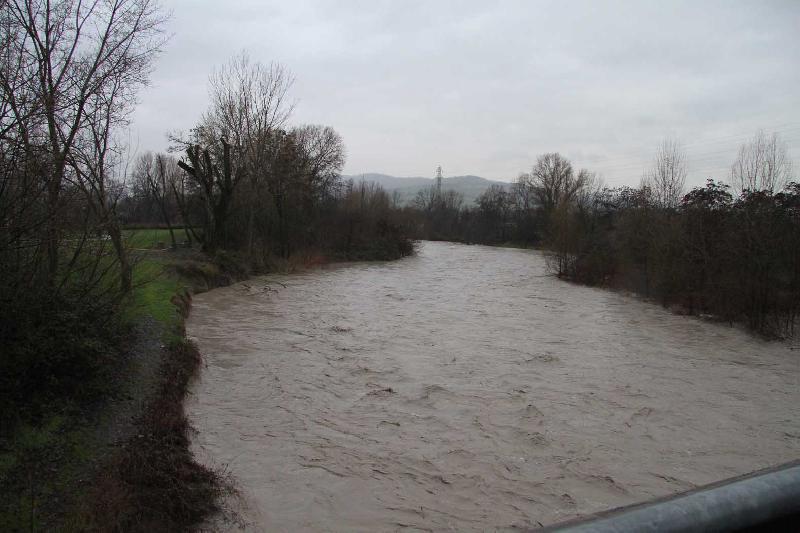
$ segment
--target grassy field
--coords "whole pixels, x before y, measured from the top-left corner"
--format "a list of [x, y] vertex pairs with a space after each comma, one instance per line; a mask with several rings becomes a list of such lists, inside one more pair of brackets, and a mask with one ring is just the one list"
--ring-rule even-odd
[[[171, 242], [168, 229], [127, 229], [122, 232], [131, 251], [134, 265], [133, 276], [134, 290], [123, 311], [125, 320], [133, 322], [145, 316], [151, 316], [165, 326], [166, 331], [171, 333], [177, 331], [181, 320], [180, 312], [173, 300], [174, 296], [185, 293], [189, 286], [188, 281], [180, 277], [176, 272], [174, 266], [181, 259], [168, 251], [162, 251], [160, 244], [169, 247]], [[185, 240], [184, 228], [176, 228], [176, 241], [181, 242]]]
[[[134, 249], [162, 249], [171, 247], [171, 239], [169, 230], [162, 228], [139, 228], [135, 229], [124, 229], [123, 234], [129, 246]], [[179, 246], [187, 240], [186, 233], [182, 227], [172, 228], [176, 242]]]
[[125, 320], [131, 322], [146, 316], [150, 316], [163, 324], [169, 332], [176, 330], [181, 320], [179, 310], [173, 302], [173, 297], [185, 291], [188, 286], [173, 271], [171, 267], [171, 259], [167, 257], [155, 257], [144, 255], [137, 258], [133, 273], [134, 288], [130, 299], [123, 311]]
[[[126, 321], [133, 322], [145, 316], [150, 316], [162, 323], [170, 336], [178, 331], [181, 320], [179, 309], [173, 301], [175, 296], [186, 292], [189, 287], [188, 281], [180, 277], [175, 271], [174, 264], [181, 259], [169, 251], [171, 242], [169, 230], [161, 228], [123, 229], [123, 234], [131, 250], [134, 263], [133, 278], [134, 290], [128, 303], [123, 312]], [[176, 242], [183, 242], [186, 238], [184, 228], [174, 228]], [[165, 246], [168, 251], [162, 251]]]

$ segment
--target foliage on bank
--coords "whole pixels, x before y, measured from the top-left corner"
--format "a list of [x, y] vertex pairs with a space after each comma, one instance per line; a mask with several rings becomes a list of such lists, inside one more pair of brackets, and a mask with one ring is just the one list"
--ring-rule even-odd
[[647, 191], [626, 189], [605, 191], [584, 208], [569, 209], [555, 215], [551, 242], [555, 271], [561, 276], [583, 283], [618, 287], [634, 291], [691, 314], [709, 314], [730, 322], [742, 322], [751, 330], [770, 337], [780, 337], [794, 334], [800, 309], [800, 185], [791, 182], [783, 191], [744, 191], [734, 199], [726, 185], [709, 180], [706, 186], [695, 188], [683, 197], [676, 209], [659, 208], [646, 201]]
[[569, 160], [556, 153], [542, 155], [533, 168], [507, 187], [494, 186], [481, 195], [474, 206], [464, 206], [457, 194], [430, 189], [419, 194], [414, 206], [405, 210], [406, 224], [418, 237], [497, 245], [511, 243], [545, 248], [553, 274], [581, 283], [614, 287], [634, 291], [685, 313], [711, 315], [730, 322], [744, 323], [752, 331], [772, 338], [794, 335], [800, 310], [800, 185], [792, 180], [793, 171], [785, 143], [762, 132], [741, 147], [729, 175], [732, 185], [709, 179], [706, 185], [685, 192], [686, 159], [677, 141], [665, 141], [659, 148], [653, 163], [638, 187], [606, 188], [593, 172], [574, 170]]
[[189, 448], [190, 426], [183, 408], [183, 402], [190, 380], [199, 369], [201, 358], [195, 347], [183, 340], [176, 340], [167, 348], [162, 363], [160, 385], [153, 399], [135, 422], [136, 432], [95, 475], [91, 487], [72, 516], [68, 517], [70, 527], [84, 531], [185, 531], [198, 524], [218, 509], [219, 497], [225, 486], [219, 473], [196, 462]]

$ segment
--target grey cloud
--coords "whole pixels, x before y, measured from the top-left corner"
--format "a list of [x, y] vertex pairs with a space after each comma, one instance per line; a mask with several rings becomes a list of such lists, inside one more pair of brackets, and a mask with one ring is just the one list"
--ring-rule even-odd
[[168, 3], [174, 14], [170, 29], [174, 34], [157, 66], [152, 87], [143, 93], [132, 130], [142, 149], [164, 149], [166, 130], [189, 129], [205, 109], [205, 80], [214, 67], [244, 48], [258, 61], [280, 61], [292, 70], [297, 80], [292, 93], [298, 102], [293, 122], [329, 123], [342, 133], [349, 151], [346, 173], [381, 172], [398, 175], [427, 175], [440, 163], [448, 174], [476, 174], [507, 181], [528, 168], [540, 152], [557, 150], [573, 158], [576, 165], [597, 169], [610, 184], [636, 183], [662, 137], [676, 136], [688, 147], [691, 184], [701, 183], [710, 171], [722, 179], [740, 141], [760, 128], [782, 132], [797, 159], [800, 142], [800, 109], [796, 88], [800, 82], [800, 5], [795, 2], [440, 2], [221, 2], [180, 0]]

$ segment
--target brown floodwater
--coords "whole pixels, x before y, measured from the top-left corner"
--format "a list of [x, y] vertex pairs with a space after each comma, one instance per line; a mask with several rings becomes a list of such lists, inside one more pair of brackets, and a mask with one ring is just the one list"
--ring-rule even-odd
[[293, 275], [270, 275], [196, 296], [187, 328], [206, 361], [187, 408], [197, 431], [192, 445], [200, 460], [229, 471], [235, 481], [246, 528], [255, 531], [497, 530], [536, 527], [684, 490], [800, 457], [800, 353], [785, 343], [765, 342], [732, 327], [674, 314], [654, 304], [614, 292], [569, 284], [548, 275], [541, 252], [425, 242], [417, 256], [394, 262], [345, 264]]

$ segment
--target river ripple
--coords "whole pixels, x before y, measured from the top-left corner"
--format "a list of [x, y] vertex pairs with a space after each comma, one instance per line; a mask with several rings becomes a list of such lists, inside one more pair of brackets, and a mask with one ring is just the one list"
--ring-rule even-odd
[[187, 407], [197, 431], [192, 447], [203, 461], [229, 469], [239, 488], [249, 530], [260, 531], [298, 531], [485, 530], [535, 527], [672, 493], [800, 457], [800, 354], [785, 344], [764, 342], [734, 328], [671, 314], [660, 307], [622, 294], [565, 283], [547, 275], [540, 252], [426, 242], [417, 256], [394, 262], [339, 265], [295, 275], [271, 275], [196, 296], [187, 329], [207, 361]]

